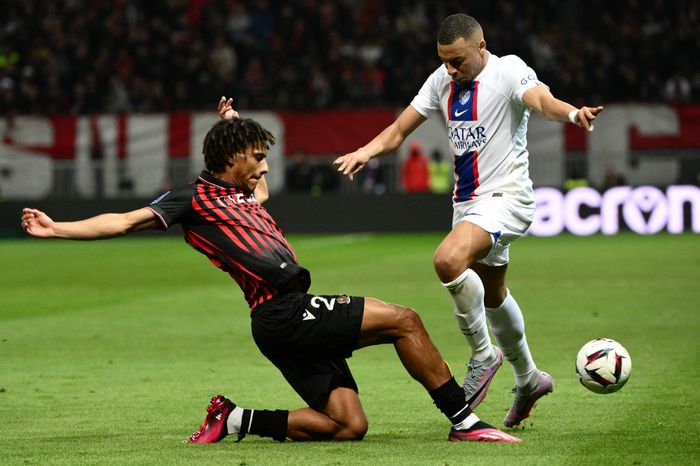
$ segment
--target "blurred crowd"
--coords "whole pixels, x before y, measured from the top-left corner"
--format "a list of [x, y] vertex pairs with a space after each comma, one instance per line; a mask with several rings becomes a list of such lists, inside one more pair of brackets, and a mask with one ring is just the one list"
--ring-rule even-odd
[[434, 39], [441, 20], [450, 13], [463, 12], [476, 16], [484, 28], [488, 49], [498, 55], [517, 54], [532, 66], [558, 97], [576, 104], [631, 102], [700, 103], [700, 4], [693, 0], [588, 0], [493, 1], [383, 0], [117, 0], [3, 0], [0, 10], [0, 113], [54, 113], [151, 112], [211, 109], [220, 95], [234, 96], [236, 106], [248, 109], [296, 110], [407, 105], [429, 74], [439, 65]]

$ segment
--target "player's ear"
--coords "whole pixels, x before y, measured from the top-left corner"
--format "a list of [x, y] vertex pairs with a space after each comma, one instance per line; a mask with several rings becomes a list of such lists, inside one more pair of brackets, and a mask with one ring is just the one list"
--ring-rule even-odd
[[228, 159], [228, 161], [227, 166], [231, 167], [235, 166], [237, 159], [239, 159], [242, 154], [240, 153], [233, 153]]

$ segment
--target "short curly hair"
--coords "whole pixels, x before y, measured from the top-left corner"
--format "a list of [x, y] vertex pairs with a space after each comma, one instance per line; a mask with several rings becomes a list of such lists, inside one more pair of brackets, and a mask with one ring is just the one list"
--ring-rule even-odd
[[453, 14], [444, 19], [438, 31], [437, 38], [439, 45], [449, 45], [453, 43], [460, 37], [469, 40], [476, 34], [483, 35], [482, 28], [475, 18], [464, 14]]
[[205, 137], [203, 144], [203, 150], [205, 166], [210, 173], [220, 173], [232, 164], [232, 155], [243, 152], [249, 147], [264, 147], [267, 151], [275, 142], [275, 136], [257, 122], [251, 119], [236, 119], [234, 120], [221, 120], [214, 124]]

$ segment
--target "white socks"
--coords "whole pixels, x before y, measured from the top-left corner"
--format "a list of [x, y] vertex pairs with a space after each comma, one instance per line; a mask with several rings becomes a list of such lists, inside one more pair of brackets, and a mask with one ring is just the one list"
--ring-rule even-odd
[[489, 337], [486, 319], [498, 345], [511, 365], [518, 387], [530, 389], [537, 381], [539, 373], [530, 352], [525, 333], [525, 327], [522, 312], [515, 300], [509, 292], [503, 303], [497, 308], [484, 308], [484, 288], [480, 278], [473, 270], [468, 269], [451, 282], [442, 284], [449, 292], [456, 306], [454, 312], [460, 329], [464, 335], [471, 350], [471, 360], [484, 361], [495, 355]]
[[522, 310], [509, 292], [503, 303], [498, 308], [485, 308], [490, 328], [498, 345], [511, 365], [518, 387], [532, 388], [533, 384], [537, 382], [539, 372], [534, 362], [528, 346], [525, 334], [525, 328]]
[[468, 269], [450, 283], [442, 283], [451, 295], [456, 307], [454, 311], [460, 329], [464, 335], [471, 350], [471, 359], [478, 361], [483, 361], [491, 358], [494, 354], [487, 328], [484, 301], [484, 288], [480, 278], [473, 270]]
[[228, 434], [235, 434], [241, 431], [242, 418], [244, 410], [240, 407], [236, 406], [231, 412], [226, 422]]

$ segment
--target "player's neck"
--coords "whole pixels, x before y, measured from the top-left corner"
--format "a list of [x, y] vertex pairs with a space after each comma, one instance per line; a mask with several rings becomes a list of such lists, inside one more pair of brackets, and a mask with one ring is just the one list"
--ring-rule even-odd
[[222, 171], [224, 172], [211, 173], [213, 177], [226, 183], [235, 187], [239, 187], [239, 183], [238, 183], [233, 175], [230, 171]]
[[487, 65], [488, 62], [491, 54], [487, 51], [486, 50], [483, 56], [482, 55], [481, 65], [476, 74], [475, 79], [480, 74], [481, 74]]

